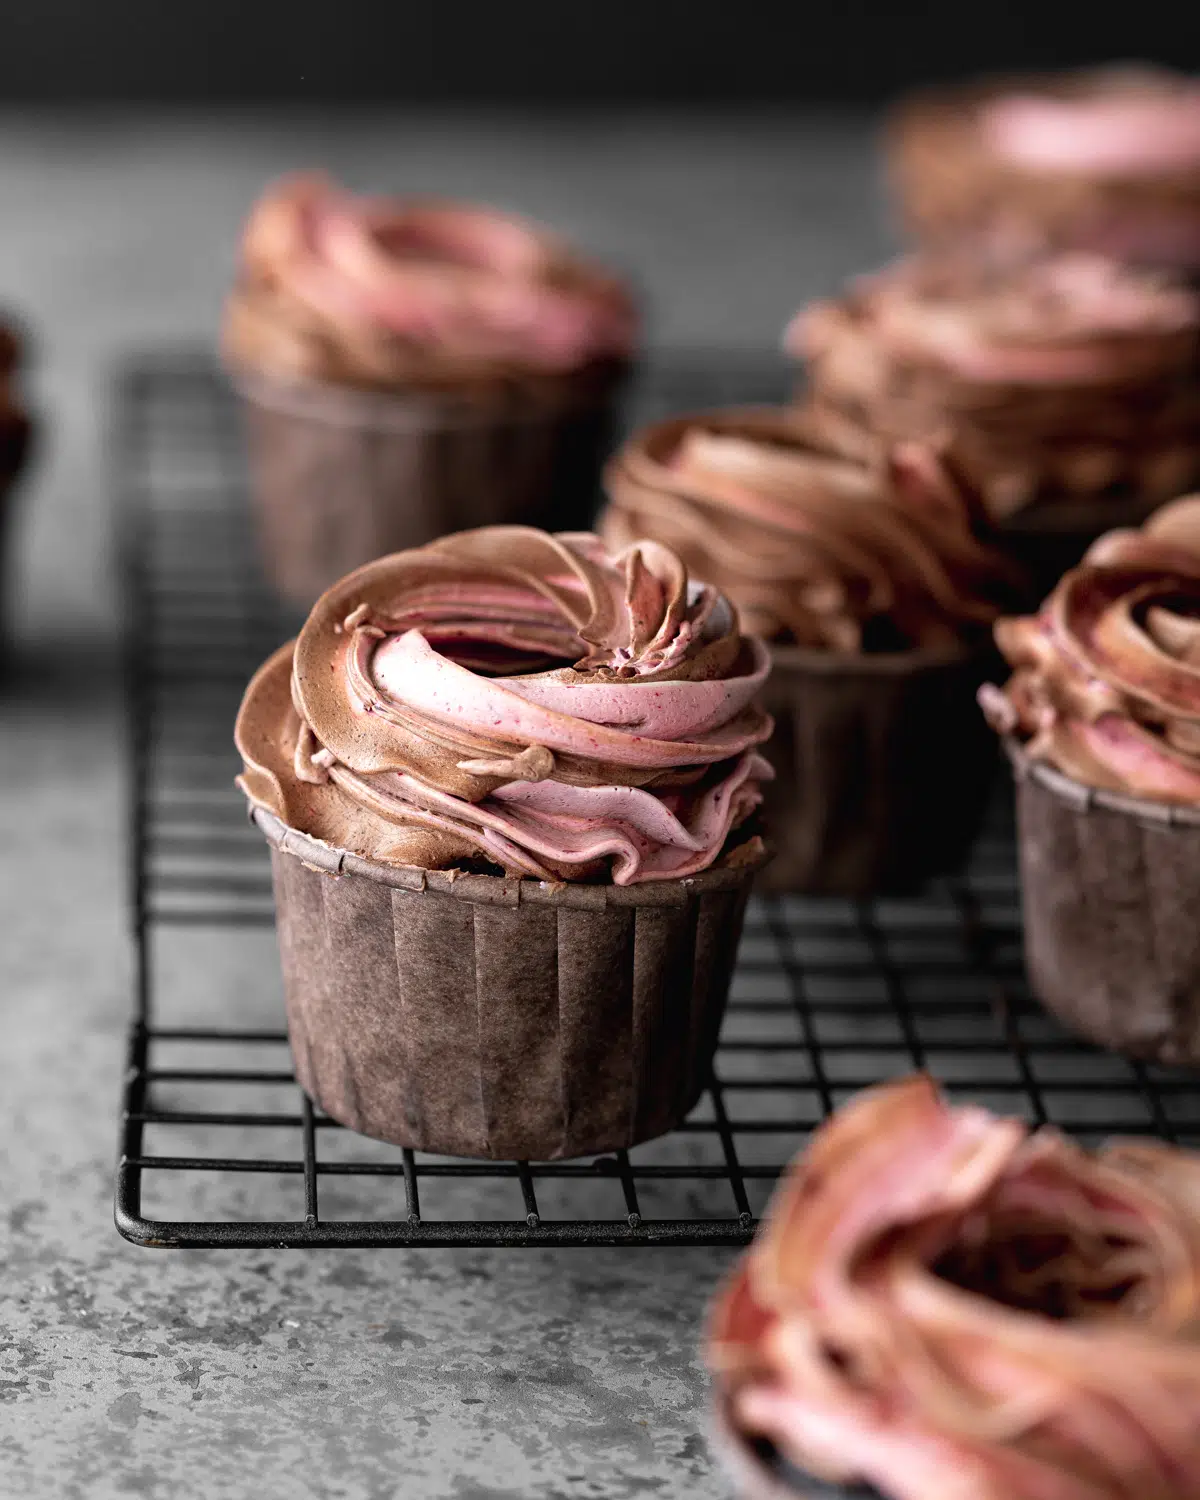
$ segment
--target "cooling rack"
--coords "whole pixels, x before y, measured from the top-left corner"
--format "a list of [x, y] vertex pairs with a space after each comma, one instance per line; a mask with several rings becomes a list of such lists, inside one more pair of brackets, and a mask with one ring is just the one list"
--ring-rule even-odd
[[[135, 949], [136, 990], [121, 1111], [115, 1220], [121, 1233], [141, 1245], [167, 1247], [538, 1245], [739, 1245], [748, 1241], [780, 1168], [831, 1110], [862, 1085], [927, 1068], [953, 1095], [1096, 1138], [1118, 1131], [1200, 1140], [1200, 1102], [1192, 1081], [1099, 1053], [1069, 1038], [1030, 1002], [1022, 975], [1011, 807], [1002, 792], [968, 872], [916, 899], [859, 903], [778, 898], [752, 900], [711, 1088], [682, 1129], [635, 1150], [580, 1161], [488, 1163], [433, 1157], [364, 1140], [314, 1109], [293, 1080], [283, 1023], [266, 848], [233, 785], [232, 718], [248, 675], [297, 625], [273, 600], [258, 573], [248, 513], [242, 442], [235, 399], [210, 360], [184, 349], [133, 358], [119, 372], [113, 453], [127, 631], [129, 903]], [[780, 365], [703, 352], [663, 357], [651, 365], [630, 402], [631, 421], [727, 403], [779, 399], [788, 380]]]

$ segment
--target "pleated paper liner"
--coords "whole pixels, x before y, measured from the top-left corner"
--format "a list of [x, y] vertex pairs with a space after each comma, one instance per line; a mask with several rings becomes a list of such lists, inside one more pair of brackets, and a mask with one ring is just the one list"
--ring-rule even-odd
[[798, 1469], [768, 1439], [744, 1433], [734, 1425], [728, 1397], [719, 1392], [713, 1406], [712, 1431], [714, 1450], [734, 1484], [737, 1500], [883, 1500], [877, 1489], [865, 1484], [845, 1485], [818, 1480]]
[[1020, 863], [1027, 967], [1034, 993], [1065, 1025], [1103, 1046], [1169, 1065], [1200, 1066], [1200, 809], [1176, 806], [1089, 788], [1048, 766], [1031, 760], [1019, 744], [1009, 740], [1005, 743], [1016, 776]]
[[769, 854], [756, 837], [727, 853], [724, 863], [693, 877], [628, 886], [567, 884], [386, 865], [319, 843], [258, 808], [251, 815], [272, 846], [277, 921], [290, 1038], [299, 1082], [309, 1096], [339, 1122], [368, 1136], [424, 1151], [488, 1159], [553, 1159], [610, 1152], [665, 1134], [686, 1118], [706, 1086], [725, 1008], [750, 884]]
[[779, 852], [760, 881], [767, 889], [844, 897], [912, 893], [934, 875], [956, 871], [965, 863], [982, 821], [998, 762], [995, 740], [977, 707], [976, 690], [997, 671], [997, 659], [989, 644], [948, 650], [852, 655], [787, 646], [773, 647], [773, 668], [762, 697], [777, 725], [766, 751], [778, 775], [768, 787], [764, 818]]
[[294, 605], [307, 606], [338, 578], [378, 556], [424, 544], [441, 535], [490, 524], [523, 523], [559, 530], [587, 529], [595, 510], [601, 465], [611, 445], [625, 368], [613, 363], [576, 374], [476, 388], [469, 396], [437, 391], [390, 392], [312, 383], [287, 383], [247, 371], [234, 372], [246, 413], [252, 493], [265, 572], [278, 593]]

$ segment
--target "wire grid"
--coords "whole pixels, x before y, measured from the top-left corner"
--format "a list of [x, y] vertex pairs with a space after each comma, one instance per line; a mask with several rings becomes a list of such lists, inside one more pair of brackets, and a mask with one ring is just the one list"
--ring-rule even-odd
[[[267, 851], [231, 782], [238, 768], [230, 728], [247, 676], [296, 626], [265, 589], [254, 558], [238, 412], [226, 384], [207, 358], [185, 352], [133, 359], [120, 373], [115, 450], [128, 633], [130, 892], [138, 978], [122, 1113], [115, 1219], [126, 1238], [157, 1247], [746, 1244], [781, 1168], [815, 1126], [859, 1087], [926, 1067], [953, 1095], [1096, 1139], [1117, 1131], [1200, 1141], [1200, 1106], [1191, 1080], [1100, 1053], [1069, 1038], [1029, 1001], [1022, 972], [1011, 806], [1002, 795], [965, 877], [938, 884], [920, 899], [856, 903], [778, 898], [752, 900], [711, 1088], [687, 1122], [664, 1140], [587, 1161], [490, 1163], [436, 1157], [368, 1141], [327, 1118], [295, 1085], [284, 1033]], [[726, 403], [779, 399], [787, 382], [781, 366], [699, 353], [653, 364], [631, 402], [631, 420]]]

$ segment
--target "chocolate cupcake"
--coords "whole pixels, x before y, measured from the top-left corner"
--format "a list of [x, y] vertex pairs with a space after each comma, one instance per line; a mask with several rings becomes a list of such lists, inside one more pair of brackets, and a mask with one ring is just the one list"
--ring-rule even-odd
[[750, 823], [770, 769], [756, 750], [772, 726], [755, 700], [770, 665], [762, 643], [740, 636], [733, 607], [712, 587], [691, 582], [679, 558], [649, 542], [613, 559], [591, 535], [489, 527], [376, 561], [345, 578], [318, 601], [297, 640], [274, 654], [249, 685], [235, 730], [253, 817], [271, 843], [290, 1036], [300, 1083], [332, 1116], [355, 1129], [405, 1146], [466, 1156], [545, 1159], [621, 1149], [670, 1129], [692, 1109], [708, 1079], [750, 882], [766, 855]]
[[1136, 264], [1200, 275], [1200, 80], [1149, 67], [1126, 67], [987, 81], [918, 94], [896, 110], [887, 133], [889, 172], [904, 220], [926, 244], [967, 243], [988, 253], [1037, 250], [1089, 250]]
[[623, 284], [541, 229], [491, 210], [423, 200], [356, 199], [320, 177], [305, 176], [273, 186], [255, 208], [245, 231], [240, 277], [227, 306], [222, 340], [225, 357], [246, 403], [254, 491], [266, 569], [282, 594], [305, 607], [340, 575], [369, 560], [471, 525], [517, 521], [573, 527], [589, 523], [615, 416], [614, 405], [631, 357], [637, 318]]
[[7, 539], [10, 530], [12, 503], [15, 482], [23, 468], [29, 451], [32, 425], [16, 385], [17, 375], [21, 357], [21, 344], [16, 331], [0, 322], [0, 638], [4, 631], [3, 604], [5, 595]]
[[975, 711], [975, 694], [993, 664], [989, 625], [1014, 592], [1010, 567], [977, 536], [978, 508], [931, 447], [905, 442], [869, 461], [839, 456], [795, 412], [763, 408], [684, 416], [654, 425], [635, 435], [610, 463], [605, 479], [611, 501], [600, 525], [609, 545], [618, 549], [645, 535], [674, 549], [692, 574], [716, 584], [737, 605], [743, 626], [769, 640], [773, 666], [764, 698], [777, 723], [769, 755], [778, 775], [767, 791], [769, 821], [779, 853], [762, 878], [773, 889], [856, 896], [914, 889], [930, 876], [961, 865], [979, 827], [996, 757]]
[[853, 1488], [841, 1492], [899, 1500], [1190, 1500], [1200, 1483], [1200, 1368], [1196, 1332], [1200, 1311], [1200, 1235], [1195, 1206], [1200, 1187], [1200, 1156], [1157, 1142], [1116, 1142], [1090, 1153], [1047, 1127], [1035, 1131], [974, 1106], [952, 1107], [923, 1076], [869, 1090], [846, 1105], [821, 1129], [781, 1182], [763, 1228], [715, 1303], [706, 1351], [717, 1382], [718, 1442], [745, 1500], [776, 1500], [814, 1493], [810, 1479]]
[[1200, 495], [1165, 506], [1138, 531], [1116, 531], [1096, 542], [1080, 567], [1065, 575], [1037, 616], [1001, 621], [995, 639], [1014, 670], [1004, 689], [987, 688], [980, 697], [989, 719], [1007, 741], [1017, 778], [1026, 953], [1033, 990], [1064, 1022], [1106, 1046], [1168, 1063], [1200, 1065], [1200, 715]]
[[965, 257], [917, 257], [855, 282], [841, 299], [813, 306], [798, 316], [788, 331], [788, 346], [809, 360], [808, 403], [827, 440], [851, 454], [868, 454], [881, 441], [937, 437], [1007, 535], [1007, 542], [1045, 592], [1103, 530], [1139, 521], [1155, 506], [1200, 479], [1200, 296], [1165, 275], [1136, 271], [1092, 256], [1068, 254], [1013, 265]]

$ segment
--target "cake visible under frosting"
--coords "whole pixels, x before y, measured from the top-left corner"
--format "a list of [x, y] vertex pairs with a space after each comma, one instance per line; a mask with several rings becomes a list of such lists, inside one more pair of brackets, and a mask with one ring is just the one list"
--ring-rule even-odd
[[690, 581], [683, 563], [666, 548], [644, 542], [613, 558], [595, 536], [499, 526], [461, 534], [369, 564], [335, 585], [317, 602], [299, 637], [266, 662], [247, 690], [235, 732], [245, 768], [240, 783], [249, 799], [310, 836], [381, 861], [432, 869], [490, 866], [541, 879], [605, 879], [621, 884], [695, 874], [719, 860], [729, 838], [761, 801], [760, 783], [772, 774], [757, 749], [773, 726], [754, 700], [769, 670], [765, 647], [740, 633], [732, 606], [716, 589]]

